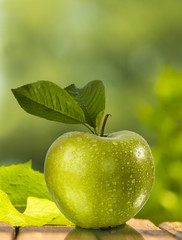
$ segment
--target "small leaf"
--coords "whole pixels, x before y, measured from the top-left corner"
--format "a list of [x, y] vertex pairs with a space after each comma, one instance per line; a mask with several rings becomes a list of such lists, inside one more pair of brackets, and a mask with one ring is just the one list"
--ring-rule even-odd
[[61, 220], [56, 224], [63, 225], [68, 225], [72, 224], [73, 225], [60, 211], [57, 207], [55, 203], [51, 201], [46, 199], [42, 199], [33, 197], [29, 197], [27, 201], [27, 207], [23, 215], [29, 224], [30, 225], [41, 226], [47, 224], [52, 224], [52, 221], [54, 221], [54, 219], [58, 218]]
[[96, 132], [99, 133], [99, 131], [102, 119], [103, 119], [104, 114], [104, 110], [102, 111], [97, 115], [96, 122]]
[[0, 222], [7, 222], [14, 226], [23, 226], [25, 225], [25, 221], [24, 218], [20, 212], [16, 209], [14, 207], [9, 199], [8, 195], [4, 192], [1, 189], [0, 192]]
[[[70, 85], [64, 89], [76, 100], [76, 101], [82, 109], [85, 115], [85, 119], [87, 124], [88, 124], [92, 127], [96, 128], [96, 120], [99, 113], [105, 110], [105, 90], [102, 81], [98, 80], [95, 80], [90, 82], [87, 85], [82, 88], [77, 88], [74, 84]], [[99, 126], [100, 124], [101, 123], [97, 123]]]
[[21, 87], [11, 90], [22, 108], [27, 112], [36, 116], [50, 120], [66, 123], [73, 124], [83, 123], [85, 120], [84, 114], [82, 110], [77, 103], [65, 90], [53, 83], [49, 81], [39, 81], [34, 83], [25, 85]]
[[8, 166], [1, 166], [0, 169], [0, 189], [4, 191], [9, 197], [12, 203], [18, 210], [22, 212], [25, 210], [27, 202], [27, 197], [32, 196], [40, 198], [45, 198], [51, 200], [51, 197], [47, 189], [46, 182], [45, 184], [44, 174], [37, 171], [34, 171], [31, 167], [31, 161], [30, 161], [23, 164], [20, 164]]
[[67, 219], [65, 217], [62, 213], [60, 214], [58, 215], [60, 216], [55, 217], [57, 218], [52, 219], [52, 221], [47, 224], [54, 225], [73, 225], [71, 226], [75, 225]]

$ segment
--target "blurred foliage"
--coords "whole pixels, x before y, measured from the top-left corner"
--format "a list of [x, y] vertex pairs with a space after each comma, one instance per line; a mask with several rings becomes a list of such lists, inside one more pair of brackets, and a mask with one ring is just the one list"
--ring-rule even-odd
[[[179, 219], [181, 215], [179, 204], [181, 197], [181, 178], [179, 173], [181, 168], [180, 152], [181, 148], [180, 143], [182, 138], [180, 129], [181, 119], [180, 97], [181, 91], [180, 73], [165, 73], [157, 85], [155, 92], [153, 92], [154, 80], [166, 63], [177, 69], [182, 69], [182, 1], [176, 0], [147, 1], [141, 0], [114, 1], [83, 0], [55, 1], [31, 0], [1, 0], [0, 5], [0, 36], [2, 44], [0, 51], [0, 164], [8, 165], [12, 163], [25, 162], [29, 159], [33, 159], [33, 168], [43, 170], [43, 163], [47, 150], [53, 141], [64, 132], [76, 130], [85, 130], [80, 126], [69, 126], [40, 119], [27, 114], [19, 107], [10, 90], [24, 84], [40, 80], [50, 80], [63, 87], [73, 83], [81, 87], [91, 80], [99, 79], [103, 81], [106, 88], [106, 113], [112, 114], [105, 131], [110, 132], [127, 129], [137, 132], [144, 136], [153, 148], [156, 170], [156, 180], [151, 199], [138, 216], [147, 218], [151, 216], [154, 220]], [[137, 112], [139, 108], [143, 108], [146, 101], [150, 103], [140, 115], [142, 122], [138, 119]], [[148, 124], [149, 128], [144, 125]]]
[[155, 88], [155, 93], [157, 97], [157, 104], [145, 106], [140, 113], [141, 120], [157, 133], [157, 137], [156, 142], [152, 149], [154, 156], [156, 172], [156, 178], [152, 195], [146, 207], [141, 214], [145, 214], [145, 216], [150, 216], [154, 221], [158, 223], [165, 220], [174, 221], [182, 219], [181, 202], [182, 204], [182, 173], [181, 175], [182, 167], [182, 72], [173, 71], [168, 67], [164, 72], [157, 82]]

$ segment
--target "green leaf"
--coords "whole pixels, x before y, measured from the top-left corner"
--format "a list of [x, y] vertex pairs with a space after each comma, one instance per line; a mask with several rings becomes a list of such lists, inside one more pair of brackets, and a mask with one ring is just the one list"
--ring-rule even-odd
[[96, 122], [96, 132], [99, 133], [100, 126], [104, 115], [104, 110], [102, 111], [97, 115]]
[[[0, 191], [0, 222], [7, 222], [13, 226], [41, 226], [46, 224], [73, 225], [69, 220], [67, 220], [57, 207], [54, 202], [51, 201], [46, 199], [41, 199], [33, 197], [29, 197], [27, 201], [27, 207], [24, 213], [23, 214], [18, 211], [13, 205], [10, 200], [7, 194], [1, 190]], [[60, 220], [54, 223], [55, 219], [59, 219]]]
[[[9, 223], [15, 226], [25, 226], [30, 225], [37, 226], [41, 226], [45, 224], [53, 224], [68, 225], [73, 224], [68, 220], [64, 216], [57, 207], [55, 203], [51, 199], [50, 195], [47, 189], [43, 174], [39, 172], [35, 171], [31, 168], [31, 161], [27, 162], [27, 163], [8, 166], [1, 166], [0, 169], [0, 221], [4, 221]], [[17, 211], [21, 209], [21, 212]]]
[[[103, 83], [99, 80], [95, 80], [90, 82], [85, 86], [83, 88], [79, 88], [72, 84], [65, 88], [65, 89], [76, 101], [82, 109], [85, 115], [85, 120], [87, 124], [88, 124], [95, 129], [96, 127], [96, 119], [100, 112], [103, 112], [105, 108], [105, 89]], [[100, 124], [101, 123], [97, 123], [99, 126]]]
[[63, 214], [59, 214], [59, 216], [56, 216], [58, 217], [52, 219], [48, 224], [53, 225], [75, 225], [67, 219]]
[[8, 195], [4, 192], [1, 189], [0, 191], [0, 222], [7, 222], [14, 226], [24, 226], [25, 224], [25, 220], [21, 213], [16, 209], [14, 207], [9, 199]]
[[34, 83], [25, 85], [21, 87], [11, 90], [22, 108], [27, 112], [36, 116], [59, 122], [74, 124], [83, 123], [85, 120], [84, 114], [82, 110], [77, 103], [65, 90], [53, 83], [49, 81], [39, 81]]
[[45, 198], [51, 200], [51, 197], [47, 189], [46, 182], [45, 184], [44, 174], [41, 173], [37, 171], [34, 171], [31, 167], [31, 161], [27, 162], [27, 163], [8, 166], [1, 166], [0, 169], [0, 189], [4, 191], [9, 197], [12, 203], [16, 208], [22, 212], [26, 209], [27, 199], [29, 196], [41, 198]]
[[60, 211], [55, 204], [55, 203], [49, 200], [45, 199], [41, 199], [33, 197], [29, 197], [27, 201], [27, 207], [23, 215], [27, 220], [27, 223], [29, 223], [29, 225], [41, 226], [46, 224], [50, 224], [52, 225], [56, 218], [57, 219], [58, 217], [59, 221], [56, 222], [56, 224], [63, 225], [73, 225]]

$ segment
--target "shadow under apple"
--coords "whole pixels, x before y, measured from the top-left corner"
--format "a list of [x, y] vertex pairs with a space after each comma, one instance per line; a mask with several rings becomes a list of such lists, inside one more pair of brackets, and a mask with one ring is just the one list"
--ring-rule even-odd
[[144, 240], [144, 239], [140, 233], [139, 233], [133, 228], [126, 224], [123, 224], [119, 226], [114, 228], [102, 229], [84, 229], [76, 226], [67, 236], [65, 239], [66, 240], [120, 240], [118, 239], [127, 240]]

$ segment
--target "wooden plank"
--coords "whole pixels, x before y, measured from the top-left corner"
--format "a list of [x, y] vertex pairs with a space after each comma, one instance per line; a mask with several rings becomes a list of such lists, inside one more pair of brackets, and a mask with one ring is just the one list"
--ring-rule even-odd
[[148, 220], [138, 219], [131, 219], [126, 223], [132, 227], [142, 235], [145, 240], [172, 240], [177, 239], [175, 238], [169, 234], [163, 231], [152, 223], [152, 222]]
[[24, 227], [20, 228], [19, 232], [16, 239], [19, 240], [57, 240], [64, 240], [67, 235], [73, 228], [74, 227], [70, 227], [64, 226], [66, 227], [60, 226], [44, 226], [42, 227]]
[[14, 238], [15, 233], [14, 229], [10, 224], [2, 222], [0, 222], [0, 240], [13, 240]]
[[160, 224], [159, 227], [164, 230], [170, 233], [179, 239], [182, 240], [182, 222], [164, 222]]
[[[179, 233], [182, 234], [182, 223], [173, 225], [169, 227], [169, 223], [167, 223], [168, 229], [166, 230], [166, 223], [161, 224], [160, 227], [165, 230], [168, 232], [166, 232], [162, 230], [158, 227], [154, 225], [151, 221], [147, 220], [137, 219], [132, 219], [127, 222], [128, 226], [129, 225], [142, 235], [142, 237], [146, 240], [173, 240], [179, 238], [177, 239], [181, 239]], [[51, 239], [58, 240], [64, 240], [65, 238], [68, 234], [74, 227], [64, 226], [66, 227], [60, 226], [46, 226], [42, 227], [21, 227], [17, 236], [16, 240], [33, 240], [31, 239], [38, 240], [53, 240]], [[5, 238], [0, 238], [0, 240], [8, 240]], [[127, 236], [130, 237], [126, 239], [131, 239], [131, 236]], [[171, 229], [173, 229], [173, 233], [172, 231]], [[173, 234], [174, 236], [170, 235]]]

